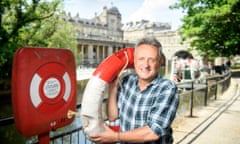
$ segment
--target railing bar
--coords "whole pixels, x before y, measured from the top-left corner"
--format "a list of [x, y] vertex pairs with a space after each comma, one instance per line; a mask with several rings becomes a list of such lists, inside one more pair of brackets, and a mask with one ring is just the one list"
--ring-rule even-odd
[[64, 136], [62, 136], [61, 139], [62, 144], [63, 144], [63, 140]]
[[79, 127], [79, 128], [66, 132], [59, 135], [57, 135], [53, 137], [50, 138], [50, 140], [52, 140], [57, 139], [66, 135], [68, 135], [74, 132], [76, 132], [82, 130], [82, 127]]
[[[84, 138], [85, 144], [87, 143], [87, 138], [85, 137], [84, 136], [85, 140]], [[83, 136], [84, 134], [82, 130]]]
[[80, 144], [80, 131], [78, 131], [78, 144]]
[[0, 119], [0, 126], [4, 126], [14, 124], [14, 117], [6, 117], [8, 118], [4, 118]]

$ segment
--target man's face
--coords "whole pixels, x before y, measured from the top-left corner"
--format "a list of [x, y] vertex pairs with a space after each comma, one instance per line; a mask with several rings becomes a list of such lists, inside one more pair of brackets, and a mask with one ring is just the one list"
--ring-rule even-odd
[[157, 74], [161, 64], [161, 60], [158, 54], [159, 53], [157, 48], [153, 46], [145, 44], [139, 46], [138, 47], [135, 54], [134, 58], [134, 62], [135, 70], [139, 77], [139, 80], [147, 81], [149, 82], [153, 80], [153, 79], [156, 75]]

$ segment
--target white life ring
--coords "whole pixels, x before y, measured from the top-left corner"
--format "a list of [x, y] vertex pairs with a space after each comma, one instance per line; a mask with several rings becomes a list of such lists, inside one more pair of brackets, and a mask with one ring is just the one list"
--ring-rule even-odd
[[134, 53], [134, 48], [124, 48], [111, 55], [104, 60], [96, 69], [93, 73], [92, 77], [89, 80], [84, 91], [81, 105], [81, 118], [82, 122], [83, 130], [87, 137], [92, 134], [104, 131], [103, 125], [102, 110], [102, 103], [104, 94], [104, 90], [105, 90], [108, 83], [115, 79], [122, 70], [126, 68], [132, 68], [134, 63], [133, 57]]

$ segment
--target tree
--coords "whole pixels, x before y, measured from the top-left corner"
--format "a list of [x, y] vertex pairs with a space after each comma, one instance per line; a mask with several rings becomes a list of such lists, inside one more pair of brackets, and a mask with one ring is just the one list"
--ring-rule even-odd
[[73, 53], [75, 57], [76, 66], [77, 64], [78, 66], [81, 62], [81, 58], [82, 54], [78, 52], [77, 47], [77, 42], [76, 37], [77, 37], [76, 33], [77, 29], [73, 27], [73, 25], [71, 23], [67, 22], [67, 23], [64, 21], [60, 19], [57, 25], [57, 29], [58, 29], [49, 39], [47, 42], [49, 44], [46, 46], [50, 47], [65, 48], [70, 49]]
[[182, 18], [183, 25], [180, 31], [183, 37], [183, 40], [190, 39], [191, 41], [190, 45], [192, 50], [194, 49], [198, 51], [200, 55], [210, 57], [208, 58], [212, 59], [218, 56], [222, 56], [226, 57], [233, 56], [240, 53], [240, 8], [239, 10], [240, 4], [240, 0], [211, 0], [213, 1], [207, 0], [182, 0], [169, 7], [173, 9], [178, 9], [182, 8], [186, 15]]
[[[10, 79], [11, 75], [12, 60], [14, 53], [19, 47], [26, 46], [52, 47], [57, 47], [68, 48], [75, 52], [77, 44], [75, 34], [75, 32], [68, 30], [73, 27], [66, 22], [65, 22], [60, 18], [63, 13], [62, 2], [64, 0], [54, 0], [50, 1], [42, 0], [2, 0], [0, 3], [0, 52], [0, 67], [1, 71], [0, 75], [0, 79]], [[60, 38], [57, 35], [63, 33], [65, 33], [64, 37]], [[65, 40], [68, 40], [68, 44], [66, 45]]]

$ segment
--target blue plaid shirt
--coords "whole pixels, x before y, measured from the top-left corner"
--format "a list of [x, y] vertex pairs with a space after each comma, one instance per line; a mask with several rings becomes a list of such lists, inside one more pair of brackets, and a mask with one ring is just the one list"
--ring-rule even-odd
[[152, 142], [147, 142], [150, 144], [168, 144], [173, 143], [172, 130], [170, 126], [175, 116], [177, 109], [179, 101], [177, 87], [174, 82], [164, 78], [162, 76], [158, 75], [145, 90], [141, 92], [138, 86], [138, 78], [136, 74], [131, 74], [126, 76], [122, 79], [119, 87], [118, 100], [119, 115], [120, 121], [120, 125], [121, 131], [126, 131], [134, 129], [140, 127], [148, 125], [156, 134], [160, 136], [160, 140]]

